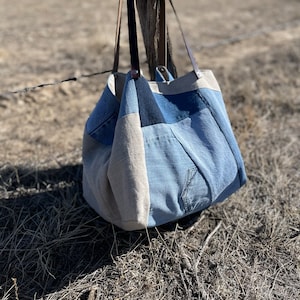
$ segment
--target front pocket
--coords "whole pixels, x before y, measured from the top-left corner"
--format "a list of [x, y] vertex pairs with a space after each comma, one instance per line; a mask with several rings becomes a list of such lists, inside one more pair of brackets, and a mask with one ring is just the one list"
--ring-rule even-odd
[[104, 91], [103, 94], [93, 110], [86, 123], [86, 128], [85, 126], [86, 133], [99, 142], [106, 145], [111, 145], [113, 141], [116, 124], [118, 117], [119, 109], [120, 105], [116, 97], [112, 94], [107, 86]]
[[143, 128], [147, 172], [150, 194], [150, 212], [148, 226], [151, 227], [173, 221], [193, 212], [201, 210], [208, 207], [211, 202], [210, 198], [211, 194], [207, 182], [202, 176], [197, 167], [173, 134], [168, 124], [158, 124], [156, 125]]
[[[112, 145], [114, 137], [115, 129], [117, 121], [118, 115], [118, 113], [113, 113], [113, 114], [107, 117], [107, 119], [103, 120], [97, 124], [97, 127], [91, 129], [88, 133], [90, 136], [99, 142], [106, 145]], [[88, 122], [87, 125], [88, 127]]]
[[227, 141], [215, 120], [208, 109], [204, 109], [190, 117], [176, 124], [171, 124], [170, 126], [176, 138], [182, 146], [184, 150], [197, 167], [200, 172], [208, 183], [211, 190], [212, 203], [223, 200], [224, 191], [236, 180], [238, 172], [236, 160]]

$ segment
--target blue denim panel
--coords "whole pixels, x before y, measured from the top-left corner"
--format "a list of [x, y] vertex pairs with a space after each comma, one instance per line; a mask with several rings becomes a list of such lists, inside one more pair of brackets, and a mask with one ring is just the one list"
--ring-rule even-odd
[[178, 219], [193, 212], [202, 210], [208, 207], [211, 202], [210, 190], [206, 181], [198, 171], [197, 167], [175, 137], [168, 124], [158, 124], [152, 126], [144, 127], [143, 130], [147, 170], [150, 192], [150, 210], [148, 226], [152, 227]]
[[240, 181], [240, 177], [238, 171], [236, 175], [236, 176], [233, 182], [229, 185], [226, 188], [212, 203], [213, 204], [215, 204], [223, 201], [235, 192], [241, 187]]
[[165, 121], [163, 115], [160, 110], [155, 100], [154, 95], [151, 90], [147, 80], [145, 78], [141, 77], [134, 81], [135, 82], [138, 99], [139, 111], [142, 127], [157, 124], [166, 122]]
[[111, 145], [113, 141], [114, 133], [118, 115], [119, 109], [119, 103], [116, 97], [112, 93], [108, 87], [106, 86], [101, 97], [96, 106], [87, 120], [85, 129], [88, 134], [96, 140], [101, 143], [107, 145]]
[[[150, 88], [148, 82], [145, 78], [141, 77], [135, 80], [127, 78], [127, 85], [124, 89], [127, 95], [123, 96], [121, 106], [120, 116], [130, 113], [133, 113], [139, 111], [142, 127], [148, 126], [161, 123], [172, 123], [180, 121], [193, 114], [199, 110], [205, 107], [205, 106], [197, 90], [175, 95], [165, 95], [153, 93]], [[136, 89], [136, 96], [135, 96], [133, 83], [135, 83]], [[138, 101], [138, 108], [136, 107], [137, 103]], [[126, 88], [130, 91], [125, 90]]]
[[237, 165], [234, 156], [221, 130], [208, 109], [204, 109], [188, 118], [176, 124], [171, 124], [170, 126], [174, 134], [184, 149], [191, 159], [199, 169], [208, 182], [211, 189], [212, 199], [213, 203], [225, 189], [229, 185], [235, 180], [237, 172]]
[[129, 114], [134, 113], [138, 113], [139, 111], [138, 100], [136, 87], [135, 83], [135, 79], [132, 79], [131, 76], [130, 71], [126, 76], [123, 91], [120, 108], [119, 114], [119, 118], [121, 118], [126, 115]]
[[240, 186], [244, 185], [247, 179], [246, 174], [245, 168], [241, 154], [236, 140], [226, 111], [224, 102], [221, 93], [205, 88], [199, 90], [199, 95], [203, 98], [215, 119], [222, 131], [228, 142], [233, 153], [237, 163], [240, 181]]
[[196, 91], [192, 91], [175, 95], [166, 95], [158, 94], [154, 93], [156, 101], [164, 117], [166, 123], [175, 123], [184, 119], [204, 108], [206, 108], [206, 104], [204, 103], [197, 90]]

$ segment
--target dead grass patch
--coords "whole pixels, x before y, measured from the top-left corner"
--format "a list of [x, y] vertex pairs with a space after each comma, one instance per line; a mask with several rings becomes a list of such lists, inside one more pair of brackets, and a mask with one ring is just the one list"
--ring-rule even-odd
[[237, 63], [231, 70], [226, 69], [218, 76], [226, 98], [230, 116], [245, 159], [249, 180], [246, 186], [227, 201], [178, 223], [146, 231], [124, 232], [106, 223], [91, 210], [82, 198], [80, 154], [65, 161], [60, 159], [61, 167], [53, 168], [50, 164], [17, 166], [4, 163], [0, 169], [0, 298], [8, 299], [167, 299], [299, 299], [300, 259], [299, 151], [300, 147], [299, 136], [299, 40], [253, 57], [249, 57]]

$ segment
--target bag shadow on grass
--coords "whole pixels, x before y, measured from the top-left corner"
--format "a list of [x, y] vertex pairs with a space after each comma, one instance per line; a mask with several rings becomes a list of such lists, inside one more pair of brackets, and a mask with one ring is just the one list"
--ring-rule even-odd
[[[113, 266], [113, 258], [126, 253], [138, 245], [148, 245], [150, 239], [166, 231], [175, 230], [177, 223], [168, 224], [156, 229], [127, 232], [112, 226], [96, 214], [83, 199], [81, 182], [82, 170], [82, 165], [70, 165], [55, 169], [39, 170], [20, 167], [0, 167], [0, 292], [1, 299], [13, 285], [13, 278], [17, 279], [14, 289], [17, 289], [20, 298], [27, 299], [40, 298], [47, 294], [60, 290], [71, 282], [104, 266]], [[185, 227], [192, 225], [194, 218], [189, 218], [181, 221], [180, 226]]]

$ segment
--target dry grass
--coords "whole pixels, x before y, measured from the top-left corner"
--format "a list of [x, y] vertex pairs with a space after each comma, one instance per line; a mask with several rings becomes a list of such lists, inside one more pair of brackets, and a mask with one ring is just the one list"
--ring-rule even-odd
[[[154, 299], [168, 300], [179, 299], [300, 299], [300, 293], [300, 135], [300, 68], [300, 39], [291, 39], [288, 43], [268, 46], [267, 50], [244, 57], [234, 63], [214, 70], [224, 93], [230, 117], [245, 160], [248, 177], [247, 185], [225, 202], [177, 223], [145, 231], [125, 232], [106, 223], [91, 210], [82, 197], [81, 176], [80, 138], [70, 128], [82, 128], [84, 117], [96, 99], [85, 102], [86, 107], [80, 102], [74, 102], [68, 111], [69, 117], [65, 119], [57, 115], [57, 110], [66, 112], [64, 104], [71, 97], [81, 97], [83, 88], [89, 91], [91, 99], [103, 85], [97, 86], [99, 78], [19, 96], [15, 103], [24, 103], [18, 107], [29, 125], [30, 139], [20, 128], [18, 121], [12, 126], [13, 145], [8, 141], [3, 143], [5, 150], [1, 155], [0, 176], [0, 299], [46, 299], [50, 300], [65, 299]], [[15, 159], [17, 155], [27, 158], [32, 157], [31, 153], [23, 150], [34, 148], [37, 143], [38, 156], [27, 162]], [[60, 141], [58, 131], [72, 132], [74, 140]], [[207, 60], [213, 67], [213, 55], [220, 52], [221, 48], [207, 50]], [[93, 70], [94, 61], [90, 62], [79, 50], [78, 57]], [[102, 53], [103, 44], [89, 43], [95, 53]], [[230, 52], [233, 47], [244, 49], [246, 45], [241, 42], [236, 45], [228, 45], [224, 51]], [[14, 105], [2, 109], [8, 116], [16, 113]], [[52, 157], [47, 155], [55, 153], [55, 148], [64, 150], [65, 154]], [[64, 101], [57, 103], [49, 99], [57, 97], [62, 93]], [[53, 112], [40, 115], [41, 105], [44, 110]], [[9, 150], [8, 145], [22, 148]], [[29, 97], [40, 100], [29, 102]], [[32, 109], [36, 112], [35, 116], [29, 113]], [[71, 56], [70, 63], [78, 58]]]
[[[292, 45], [285, 46], [260, 56], [247, 58], [234, 73], [224, 73], [221, 79], [225, 92], [232, 100], [228, 108], [243, 151], [249, 179], [248, 184], [228, 201], [180, 223], [161, 228], [129, 233], [113, 228], [98, 217], [87, 205], [81, 197], [81, 166], [75, 162], [56, 169], [37, 169], [33, 166], [23, 168], [6, 165], [1, 167], [0, 238], [0, 279], [2, 299], [32, 299], [41, 297], [45, 299], [247, 299], [298, 299], [300, 287], [299, 274], [300, 251], [299, 236], [300, 229], [299, 178], [299, 79], [295, 76], [299, 70], [299, 40]], [[236, 88], [231, 88], [234, 81]]]

